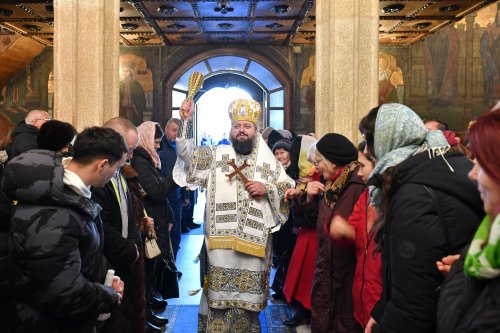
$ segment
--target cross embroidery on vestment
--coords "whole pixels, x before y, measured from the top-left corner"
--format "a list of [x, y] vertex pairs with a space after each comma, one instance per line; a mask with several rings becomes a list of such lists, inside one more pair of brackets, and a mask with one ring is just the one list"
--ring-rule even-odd
[[261, 173], [261, 177], [269, 181], [269, 177], [274, 177], [274, 171], [270, 169], [270, 164], [264, 162], [262, 166], [257, 166], [256, 171]]
[[222, 158], [220, 161], [216, 161], [216, 168], [218, 168], [220, 167], [222, 172], [229, 172], [229, 154], [224, 154], [223, 153]]

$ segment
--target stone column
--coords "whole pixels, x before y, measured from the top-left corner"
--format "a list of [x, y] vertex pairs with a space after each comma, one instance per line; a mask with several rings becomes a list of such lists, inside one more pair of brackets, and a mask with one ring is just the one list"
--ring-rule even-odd
[[54, 118], [72, 123], [80, 131], [87, 126], [102, 125], [105, 120], [118, 115], [119, 109], [119, 0], [54, 0], [55, 17], [54, 22], [54, 71], [55, 77]]
[[318, 138], [327, 133], [332, 132], [343, 134], [356, 144], [362, 140], [357, 128], [360, 119], [372, 108], [378, 105], [378, 28], [379, 0], [317, 0], [316, 5], [317, 30], [316, 45], [316, 133]]

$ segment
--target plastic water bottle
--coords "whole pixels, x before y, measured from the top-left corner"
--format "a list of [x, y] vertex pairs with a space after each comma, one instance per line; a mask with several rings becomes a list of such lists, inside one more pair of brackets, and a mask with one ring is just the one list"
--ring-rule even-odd
[[[105, 280], [104, 285], [107, 286], [111, 287], [115, 273], [115, 271], [111, 269], [110, 268], [107, 272]], [[103, 321], [107, 320], [110, 316], [110, 313], [103, 313], [98, 315], [98, 321]]]

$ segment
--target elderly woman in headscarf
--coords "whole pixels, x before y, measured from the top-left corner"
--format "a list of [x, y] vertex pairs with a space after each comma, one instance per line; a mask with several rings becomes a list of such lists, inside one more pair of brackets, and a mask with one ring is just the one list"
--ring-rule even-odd
[[[164, 133], [158, 123], [150, 121], [146, 121], [137, 128], [139, 136], [139, 146], [135, 149], [131, 163], [132, 167], [138, 172], [138, 180], [145, 193], [144, 198], [144, 205], [147, 215], [154, 220], [158, 244], [163, 254], [159, 257], [146, 261], [146, 298], [147, 302], [151, 302], [156, 288], [154, 284], [155, 279], [160, 272], [162, 266], [159, 261], [171, 255], [169, 230], [173, 227], [173, 215], [167, 199], [168, 195], [175, 190], [177, 186], [171, 177], [164, 178], [160, 172], [161, 162], [157, 151], [160, 147], [160, 143]], [[162, 320], [155, 319], [150, 309], [147, 313], [148, 321], [154, 324], [161, 324]]]
[[370, 179], [372, 186], [370, 190], [371, 198], [379, 213], [379, 217], [374, 226], [377, 233], [376, 239], [382, 251], [383, 293], [381, 299], [372, 311], [372, 316], [365, 331], [370, 333], [375, 325], [383, 332], [435, 332], [438, 291], [444, 279], [434, 263], [447, 255], [457, 252], [469, 242], [483, 215], [482, 206], [477, 189], [467, 176], [472, 164], [462, 153], [447, 152], [450, 147], [441, 131], [428, 131], [419, 116], [409, 108], [393, 102], [373, 109], [361, 120], [359, 128], [367, 142], [368, 152], [377, 160]]

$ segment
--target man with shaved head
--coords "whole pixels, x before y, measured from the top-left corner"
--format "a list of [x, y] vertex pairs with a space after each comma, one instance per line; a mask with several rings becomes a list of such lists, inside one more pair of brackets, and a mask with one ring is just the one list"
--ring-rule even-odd
[[27, 115], [25, 119], [24, 123], [20, 123], [17, 128], [13, 131], [12, 136], [12, 145], [10, 159], [24, 152], [29, 150], [38, 148], [37, 139], [38, 131], [43, 124], [51, 119], [49, 115], [46, 111], [38, 110], [31, 110]]

